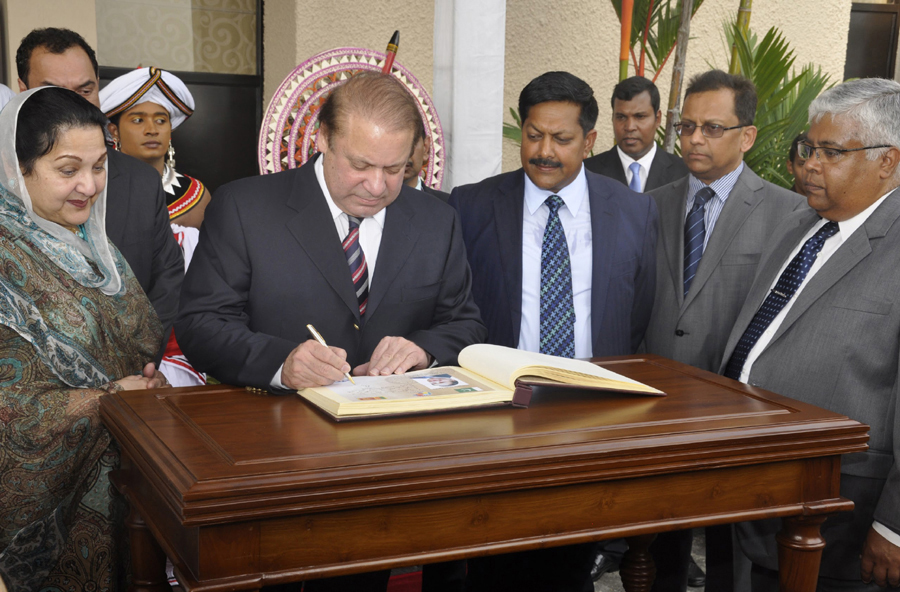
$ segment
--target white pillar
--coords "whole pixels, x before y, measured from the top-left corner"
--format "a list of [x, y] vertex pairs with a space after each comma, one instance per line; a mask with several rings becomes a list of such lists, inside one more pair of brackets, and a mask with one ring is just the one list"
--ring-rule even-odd
[[435, 0], [433, 99], [443, 127], [445, 143], [445, 166], [443, 190], [448, 191], [455, 186], [475, 182], [500, 173], [502, 160], [502, 138], [504, 79], [506, 0]]

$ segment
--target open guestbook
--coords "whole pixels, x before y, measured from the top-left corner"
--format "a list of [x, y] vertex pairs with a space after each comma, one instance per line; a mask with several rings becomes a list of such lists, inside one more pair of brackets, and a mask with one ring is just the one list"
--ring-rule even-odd
[[444, 366], [384, 377], [354, 377], [356, 385], [346, 380], [324, 387], [301, 389], [298, 394], [338, 420], [378, 416], [410, 414], [479, 407], [509, 405], [526, 408], [530, 401], [533, 386], [564, 386], [593, 390], [612, 391], [664, 397], [663, 392], [584, 360], [575, 360], [487, 344], [476, 344], [461, 350], [458, 360], [460, 366]]

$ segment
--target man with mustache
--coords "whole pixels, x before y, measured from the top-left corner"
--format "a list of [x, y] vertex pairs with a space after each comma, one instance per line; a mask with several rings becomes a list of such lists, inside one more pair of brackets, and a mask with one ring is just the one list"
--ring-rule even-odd
[[660, 97], [658, 89], [653, 82], [641, 76], [634, 76], [617, 84], [611, 98], [613, 130], [617, 145], [605, 152], [585, 159], [584, 164], [588, 170], [617, 180], [639, 192], [646, 192], [682, 178], [688, 174], [688, 170], [681, 158], [657, 148], [655, 137], [661, 122]]
[[[759, 178], [743, 161], [743, 155], [754, 145], [757, 130], [753, 125], [757, 101], [755, 86], [748, 79], [714, 70], [693, 77], [687, 89], [680, 123], [675, 128], [681, 139], [682, 155], [690, 176], [650, 192], [659, 209], [660, 229], [655, 304], [645, 339], [646, 351], [714, 372], [719, 370], [726, 342], [755, 275], [760, 256], [778, 222], [803, 203], [802, 197]], [[651, 547], [658, 570], [653, 592], [686, 590], [691, 541], [690, 530], [660, 534]], [[707, 528], [707, 590], [732, 590], [731, 528], [727, 526]]]
[[[653, 303], [656, 273], [657, 212], [652, 200], [608, 178], [586, 171], [582, 162], [595, 143], [598, 108], [592, 89], [582, 80], [566, 72], [548, 72], [531, 81], [519, 95], [519, 109], [523, 122], [521, 153], [522, 168], [452, 190], [450, 204], [458, 210], [472, 275], [473, 294], [489, 332], [487, 342], [555, 355], [582, 358], [633, 353], [642, 340]], [[587, 543], [469, 560], [467, 592], [519, 590], [557, 592], [593, 590], [590, 574], [595, 545]]]

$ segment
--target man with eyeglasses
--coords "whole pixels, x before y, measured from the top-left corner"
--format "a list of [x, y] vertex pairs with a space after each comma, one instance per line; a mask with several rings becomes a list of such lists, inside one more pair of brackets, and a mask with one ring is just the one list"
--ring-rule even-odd
[[[776, 225], [802, 203], [802, 197], [760, 179], [743, 161], [743, 156], [753, 145], [757, 135], [753, 123], [757, 101], [755, 86], [748, 79], [714, 70], [693, 77], [687, 89], [680, 123], [675, 126], [681, 138], [682, 157], [690, 172], [689, 176], [648, 193], [655, 198], [660, 215], [660, 235], [657, 247], [657, 279], [655, 303], [644, 344], [646, 351], [715, 372], [719, 369], [727, 339], [755, 275], [761, 253]], [[658, 569], [654, 592], [685, 591], [691, 544], [690, 530], [659, 534], [651, 549]], [[725, 591], [733, 589], [731, 528], [727, 526], [707, 528], [707, 590]]]
[[[842, 459], [840, 495], [854, 501], [854, 511], [829, 517], [820, 528], [824, 541], [811, 537], [810, 544], [825, 543], [817, 585], [818, 592], [847, 591], [860, 592], [900, 586], [900, 426], [897, 416], [900, 393], [900, 190], [900, 82], [872, 78], [847, 82], [820, 95], [809, 108], [811, 126], [806, 140], [797, 146], [804, 163], [809, 208], [790, 214], [773, 234], [759, 265], [759, 271], [728, 341], [721, 370], [726, 376], [843, 414], [870, 426], [868, 451]], [[777, 589], [776, 535], [780, 527], [778, 519], [737, 525], [740, 545], [753, 562], [752, 589], [757, 592]]]

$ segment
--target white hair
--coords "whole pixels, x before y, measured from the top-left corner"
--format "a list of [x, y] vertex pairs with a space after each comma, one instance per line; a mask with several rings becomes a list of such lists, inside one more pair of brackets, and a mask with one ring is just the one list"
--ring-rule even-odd
[[[866, 78], [846, 82], [824, 92], [811, 103], [809, 109], [809, 119], [810, 123], [819, 122], [824, 116], [829, 115], [833, 118], [839, 117], [855, 124], [846, 129], [849, 136], [859, 141], [865, 146], [886, 145], [900, 147], [900, 83], [893, 80], [874, 78]], [[887, 149], [865, 151], [867, 159], [874, 160], [881, 157]], [[900, 173], [900, 166], [894, 177]]]

